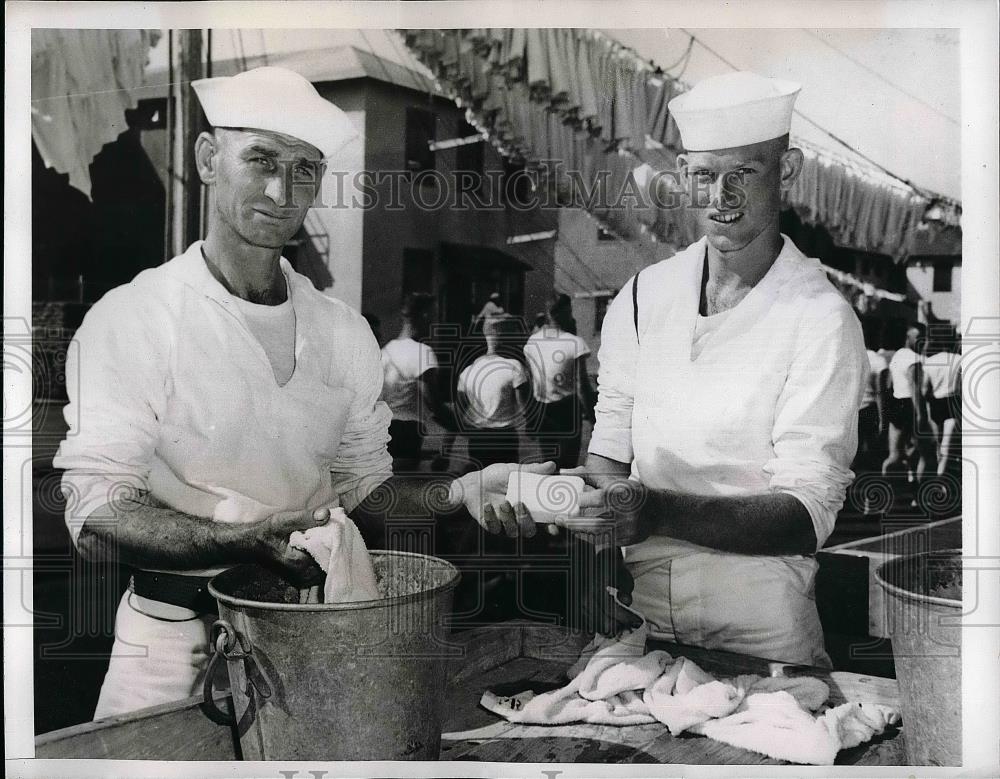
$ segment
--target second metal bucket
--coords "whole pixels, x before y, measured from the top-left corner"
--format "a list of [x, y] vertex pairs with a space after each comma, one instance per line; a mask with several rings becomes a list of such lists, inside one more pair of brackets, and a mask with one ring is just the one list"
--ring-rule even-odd
[[[208, 588], [220, 605], [220, 617], [213, 629], [213, 664], [227, 663], [235, 716], [244, 760], [435, 760], [438, 756], [450, 649], [443, 620], [449, 614], [460, 573], [448, 562], [424, 555], [373, 550], [371, 554], [379, 585], [386, 596], [379, 600], [336, 604], [298, 604], [298, 591], [260, 566], [244, 565], [229, 570], [211, 580]], [[206, 680], [206, 706], [212, 711], [212, 670]]]

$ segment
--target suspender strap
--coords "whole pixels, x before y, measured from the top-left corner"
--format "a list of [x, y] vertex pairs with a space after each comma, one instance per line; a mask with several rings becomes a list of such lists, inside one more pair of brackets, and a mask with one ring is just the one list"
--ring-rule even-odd
[[637, 273], [633, 279], [632, 295], [634, 327], [636, 335], [637, 343], [639, 340], [639, 318], [638, 307], [637, 288], [639, 273]]

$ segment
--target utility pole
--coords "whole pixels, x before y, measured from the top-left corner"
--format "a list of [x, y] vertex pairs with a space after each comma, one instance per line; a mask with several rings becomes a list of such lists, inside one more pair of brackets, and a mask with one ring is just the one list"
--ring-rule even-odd
[[168, 195], [168, 227], [169, 239], [165, 257], [170, 258], [182, 252], [193, 242], [203, 237], [202, 211], [203, 189], [197, 170], [194, 153], [195, 140], [208, 125], [190, 82], [205, 77], [205, 59], [203, 33], [200, 29], [173, 31], [174, 50], [177, 58], [177, 67], [170, 67], [174, 75], [169, 91], [174, 109], [171, 113], [172, 127], [172, 149], [170, 171], [170, 191]]

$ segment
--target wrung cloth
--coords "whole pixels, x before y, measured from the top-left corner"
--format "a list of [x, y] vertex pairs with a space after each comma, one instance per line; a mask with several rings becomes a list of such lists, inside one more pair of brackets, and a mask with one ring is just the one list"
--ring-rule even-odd
[[380, 597], [370, 556], [360, 531], [342, 508], [332, 509], [329, 521], [321, 526], [293, 532], [289, 539], [289, 545], [310, 554], [326, 574], [323, 602], [334, 603], [374, 600]]
[[[560, 689], [540, 694], [527, 691], [505, 698], [486, 691], [480, 702], [483, 707], [511, 722], [527, 725], [564, 725], [575, 723], [624, 726], [663, 723], [674, 737], [688, 731], [777, 759], [806, 764], [832, 765], [839, 750], [864, 743], [900, 719], [895, 708], [877, 703], [851, 702], [823, 710], [831, 691], [824, 681], [811, 677], [763, 677], [751, 674], [717, 679], [688, 658], [672, 656], [664, 650], [644, 651], [648, 630], [646, 624], [615, 639], [598, 636], [583, 651], [579, 660], [567, 671], [572, 680]], [[448, 738], [473, 738], [476, 732], [448, 734]]]

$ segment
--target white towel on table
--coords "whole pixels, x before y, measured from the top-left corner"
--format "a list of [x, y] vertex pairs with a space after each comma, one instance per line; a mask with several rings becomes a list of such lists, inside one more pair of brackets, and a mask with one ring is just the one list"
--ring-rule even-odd
[[597, 725], [635, 725], [662, 722], [674, 736], [687, 731], [778, 759], [807, 764], [832, 765], [838, 751], [865, 742], [899, 720], [899, 712], [886, 705], [850, 702], [815, 715], [829, 697], [829, 687], [821, 680], [810, 677], [762, 677], [750, 674], [719, 680], [685, 657], [674, 658], [660, 649], [643, 655], [647, 631], [645, 625], [634, 631], [628, 631], [616, 640], [598, 636], [585, 650], [570, 672], [574, 677], [565, 687], [538, 695], [529, 691], [505, 698], [486, 691], [480, 705], [511, 722], [529, 725], [562, 725], [579, 722]]
[[324, 603], [335, 603], [374, 600], [380, 597], [370, 556], [360, 532], [342, 508], [333, 508], [328, 522], [321, 526], [293, 532], [289, 539], [289, 544], [310, 554], [326, 574], [324, 590]]

